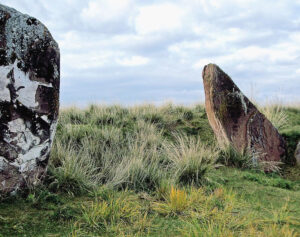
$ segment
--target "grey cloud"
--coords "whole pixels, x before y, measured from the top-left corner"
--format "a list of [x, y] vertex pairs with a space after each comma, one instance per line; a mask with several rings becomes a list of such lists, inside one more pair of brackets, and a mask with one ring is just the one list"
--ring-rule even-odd
[[[82, 10], [88, 6], [89, 1], [75, 0], [70, 1], [62, 0], [45, 1], [41, 0], [2, 0], [3, 4], [9, 5], [36, 17], [48, 26], [55, 38], [61, 43], [62, 61], [62, 104], [78, 103], [83, 104], [98, 101], [129, 103], [148, 101], [161, 101], [172, 99], [177, 102], [188, 103], [198, 102], [203, 96], [203, 89], [201, 75], [202, 67], [194, 68], [195, 63], [203, 59], [219, 60], [223, 69], [232, 77], [241, 88], [245, 91], [254, 84], [259, 88], [257, 97], [262, 99], [280, 94], [284, 100], [299, 99], [300, 75], [295, 72], [300, 69], [300, 42], [290, 40], [291, 33], [298, 33], [300, 28], [300, 5], [291, 0], [281, 1], [252, 1], [254, 4], [236, 2], [232, 0], [216, 2], [227, 2], [219, 8], [209, 7], [207, 11], [198, 1], [185, 0], [169, 1], [154, 0], [150, 1], [134, 1], [130, 9], [110, 21], [99, 21], [91, 22], [81, 18]], [[183, 27], [170, 32], [162, 32], [145, 35], [138, 35], [132, 22], [138, 11], [139, 7], [169, 2], [189, 11], [182, 20]], [[284, 54], [291, 52], [277, 49], [281, 43], [287, 44], [287, 50], [292, 47], [292, 53], [297, 56], [294, 60], [284, 55], [274, 59], [267, 55], [250, 60], [247, 54], [240, 57], [235, 53], [250, 46], [273, 51], [278, 50]], [[147, 65], [127, 67], [118, 64], [117, 59], [128, 58], [136, 55], [150, 59]], [[90, 63], [91, 54], [97, 60], [110, 51], [104, 64], [93, 64], [80, 67], [84, 63]], [[78, 39], [66, 38], [67, 32], [73, 32]], [[194, 27], [204, 27], [201, 33], [194, 33]], [[243, 34], [231, 35], [233, 27]], [[194, 43], [198, 43], [200, 47], [184, 47], [183, 44], [190, 46]], [[178, 52], [168, 50], [174, 46], [178, 47]]]

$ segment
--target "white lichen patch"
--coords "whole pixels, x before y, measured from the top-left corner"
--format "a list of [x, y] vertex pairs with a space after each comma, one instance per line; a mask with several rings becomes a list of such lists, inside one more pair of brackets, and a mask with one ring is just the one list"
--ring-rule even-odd
[[248, 111], [247, 105], [245, 101], [245, 97], [241, 91], [235, 91], [234, 87], [233, 89], [233, 95], [240, 99], [240, 101], [242, 105], [242, 107], [244, 111], [245, 115], [247, 115]]
[[11, 100], [10, 92], [8, 88], [8, 83], [9, 85], [10, 81], [7, 77], [7, 76], [11, 70], [11, 67], [9, 66], [0, 66], [0, 102], [10, 102]]
[[0, 156], [0, 172], [6, 169], [8, 162], [4, 157]]
[[52, 83], [48, 84], [30, 80], [29, 77], [29, 73], [25, 73], [17, 67], [17, 65], [18, 61], [16, 60], [13, 66], [14, 68], [15, 87], [17, 90], [18, 101], [24, 105], [25, 106], [32, 109], [38, 106], [38, 103], [37, 103], [35, 98], [37, 90], [39, 86], [52, 87]]
[[[40, 144], [40, 138], [34, 135], [31, 131], [29, 127], [24, 123], [23, 119], [19, 118], [9, 122], [8, 125], [8, 129], [11, 133], [5, 134], [4, 140], [9, 143], [14, 147], [22, 151], [18, 156], [13, 163], [9, 163], [18, 169], [20, 173], [31, 171], [36, 169], [37, 164], [37, 160], [42, 161], [46, 159], [49, 153], [53, 137], [55, 132], [56, 122], [51, 125], [51, 139], [47, 139], [47, 140]], [[6, 163], [5, 157], [1, 157], [0, 162], [0, 171]], [[43, 155], [41, 154], [43, 150]]]
[[13, 146], [23, 150], [23, 151], [27, 151], [30, 147], [38, 145], [40, 142], [40, 138], [36, 136], [33, 135], [29, 127], [25, 126], [23, 119], [19, 118], [17, 119], [9, 122], [8, 125], [9, 133], [5, 135], [4, 139], [7, 143], [14, 144]]
[[41, 120], [42, 118], [45, 122], [50, 123], [51, 122], [48, 117], [49, 116], [43, 115], [41, 116]]
[[[10, 92], [7, 87], [9, 83], [12, 83], [16, 91], [17, 98], [15, 99], [25, 106], [30, 109], [35, 109], [39, 105], [36, 99], [36, 93], [39, 86], [52, 87], [52, 85], [50, 82], [49, 84], [30, 80], [29, 73], [26, 73], [19, 69], [17, 65], [19, 61], [15, 60], [14, 64], [6, 66], [0, 66], [0, 100], [9, 102], [11, 99]], [[13, 77], [15, 82], [13, 83], [9, 77]], [[12, 72], [12, 75], [9, 74]]]
[[[19, 167], [19, 172], [23, 173], [26, 172], [30, 171], [35, 170], [35, 169], [37, 165], [37, 160], [42, 161], [46, 159], [49, 152], [48, 145], [49, 147], [49, 140], [48, 140], [43, 143], [30, 149], [24, 154], [20, 154], [16, 160], [15, 160], [14, 164]], [[47, 150], [44, 156], [41, 156], [41, 152], [45, 149], [47, 149]]]
[[[9, 143], [14, 147], [22, 151], [11, 165], [17, 167], [21, 173], [31, 171], [35, 169], [37, 165], [37, 160], [42, 161], [46, 159], [50, 151], [51, 141], [48, 139], [40, 144], [40, 138], [34, 135], [31, 131], [29, 127], [24, 123], [23, 119], [19, 118], [9, 122], [8, 127], [10, 133], [6, 134], [4, 140]], [[55, 131], [51, 131], [51, 136], [54, 136]], [[56, 123], [51, 125], [55, 128]], [[1, 167], [1, 159], [0, 161], [0, 169]], [[43, 155], [41, 154], [43, 150]]]
[[55, 132], [56, 134], [57, 125], [58, 121], [56, 121], [52, 123], [50, 127], [50, 150], [51, 148], [54, 140]]
[[59, 72], [57, 64], [53, 64], [54, 71], [53, 78], [59, 78]]

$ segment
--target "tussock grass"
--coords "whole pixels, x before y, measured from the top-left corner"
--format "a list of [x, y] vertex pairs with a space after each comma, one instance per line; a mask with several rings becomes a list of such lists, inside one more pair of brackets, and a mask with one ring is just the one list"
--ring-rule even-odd
[[96, 166], [87, 149], [85, 148], [81, 149], [78, 153], [71, 143], [63, 144], [56, 140], [54, 144], [54, 148], [52, 154], [52, 163], [50, 164], [49, 171], [51, 175], [51, 182], [48, 188], [56, 190], [65, 191], [71, 194], [76, 194], [85, 192], [97, 186], [100, 179], [100, 175]]
[[187, 194], [185, 190], [181, 190], [172, 186], [168, 194], [164, 198], [165, 202], [164, 203], [158, 202], [154, 203], [153, 208], [155, 210], [159, 213], [165, 215], [176, 215], [181, 214], [190, 207], [191, 203], [191, 200], [189, 199]]
[[199, 139], [197, 135], [207, 136], [207, 131], [197, 131], [189, 129], [195, 116], [203, 116], [204, 109], [199, 104], [193, 108], [188, 108], [181, 106], [175, 106], [171, 104], [166, 104], [160, 107], [149, 105], [144, 105], [127, 108], [117, 106], [100, 106], [92, 105], [83, 111], [74, 107], [68, 108], [61, 112], [54, 148], [51, 159], [51, 171], [57, 187], [65, 191], [69, 180], [71, 192], [76, 192], [76, 184], [80, 193], [87, 188], [91, 189], [104, 184], [114, 188], [130, 188], [136, 190], [155, 190], [165, 179], [170, 183], [189, 183], [200, 184], [207, 173], [213, 169], [218, 155], [217, 149]]
[[218, 161], [220, 163], [225, 165], [226, 166], [230, 166], [240, 168], [252, 168], [256, 166], [257, 164], [257, 162], [255, 158], [246, 151], [242, 153], [238, 151], [230, 144], [226, 145], [228, 146], [222, 147], [222, 148], [219, 154]]
[[216, 147], [211, 147], [203, 144], [199, 138], [191, 137], [184, 135], [174, 134], [174, 142], [164, 143], [164, 149], [166, 156], [169, 161], [171, 170], [173, 170], [173, 174], [175, 178], [178, 183], [189, 184], [194, 184], [199, 185], [205, 179], [205, 175], [213, 170], [214, 170], [216, 162], [218, 157], [219, 151]]
[[[175, 184], [185, 184], [202, 185], [207, 181], [209, 176], [213, 176], [214, 170], [219, 164], [246, 169], [265, 169], [280, 172], [281, 164], [267, 162], [259, 164], [253, 155], [239, 153], [231, 146], [221, 149], [216, 144], [213, 133], [208, 123], [203, 105], [196, 105], [192, 107], [176, 106], [170, 103], [159, 106], [148, 104], [131, 107], [92, 105], [85, 109], [79, 109], [75, 107], [67, 108], [61, 111], [58, 128], [51, 159], [50, 173], [52, 174], [58, 189], [65, 190], [69, 189], [76, 193], [76, 185], [79, 193], [105, 184], [115, 188], [130, 188], [136, 190], [155, 190], [165, 181], [170, 185]], [[288, 109], [276, 104], [261, 107], [262, 111], [278, 129], [286, 134], [288, 121], [296, 123], [294, 109]], [[289, 158], [296, 143], [291, 137], [289, 143]]]
[[111, 196], [106, 200], [102, 200], [96, 199], [95, 201], [91, 201], [87, 203], [82, 206], [82, 211], [81, 216], [79, 219], [79, 223], [81, 223], [81, 226], [94, 230], [106, 232], [112, 225], [117, 225], [121, 220], [129, 223], [133, 223], [138, 217], [141, 213], [141, 207], [140, 203], [136, 201], [136, 196], [129, 195], [125, 192], [119, 197]]
[[260, 108], [260, 110], [268, 119], [278, 130], [284, 129], [288, 124], [288, 116], [286, 112], [285, 111], [283, 106], [279, 104], [271, 104]]
[[[131, 107], [92, 105], [85, 109], [71, 107], [62, 110], [51, 156], [49, 170], [44, 186], [30, 190], [26, 198], [16, 197], [0, 202], [0, 236], [147, 236], [235, 236], [299, 236], [300, 226], [300, 191], [298, 168], [285, 168], [279, 173], [265, 174], [255, 162], [255, 157], [237, 152], [231, 147], [220, 149], [216, 143], [203, 106], [197, 105], [191, 107], [177, 106], [170, 104], [159, 106], [145, 104]], [[268, 115], [288, 141], [290, 155], [299, 138], [300, 111], [296, 108], [281, 107], [280, 109], [271, 109]], [[284, 116], [276, 114], [282, 112], [288, 117], [288, 125], [284, 121]], [[291, 179], [287, 180], [281, 174]]]

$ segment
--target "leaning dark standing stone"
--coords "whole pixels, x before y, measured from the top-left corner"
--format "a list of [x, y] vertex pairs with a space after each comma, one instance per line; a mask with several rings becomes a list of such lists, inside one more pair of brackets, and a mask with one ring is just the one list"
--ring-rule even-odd
[[230, 77], [220, 69], [217, 65], [209, 64], [203, 68], [203, 78], [205, 93], [205, 100], [206, 110], [209, 122], [215, 133], [218, 140], [221, 145], [231, 143], [238, 151], [243, 152], [247, 150], [253, 154], [253, 161], [259, 161], [284, 162], [286, 145], [283, 139], [277, 130], [265, 116], [261, 113], [258, 110], [240, 90], [234, 83]]
[[57, 123], [59, 104], [60, 59], [58, 44], [54, 40], [45, 26], [35, 18], [23, 14], [13, 9], [0, 4], [0, 194], [12, 194], [26, 185], [35, 185], [46, 169]]

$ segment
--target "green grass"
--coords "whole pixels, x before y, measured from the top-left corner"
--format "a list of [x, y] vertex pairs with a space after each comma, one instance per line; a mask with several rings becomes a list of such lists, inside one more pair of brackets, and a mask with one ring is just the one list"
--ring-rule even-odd
[[[149, 105], [131, 107], [111, 106], [91, 106], [86, 109], [70, 108], [61, 110], [59, 123], [47, 175], [42, 185], [28, 190], [14, 197], [3, 198], [0, 204], [0, 236], [167, 236], [196, 236], [300, 236], [300, 167], [285, 166], [277, 173], [263, 173], [259, 168], [253, 166], [248, 154], [239, 154], [231, 147], [220, 149], [216, 143], [203, 106], [199, 105], [187, 107], [168, 104], [160, 107]], [[287, 140], [289, 159], [292, 160], [293, 150], [299, 138], [300, 109], [288, 107], [284, 108], [273, 107], [263, 110]]]
[[[283, 185], [277, 188], [277, 180], [283, 183], [287, 182], [285, 179], [251, 171], [242, 171], [236, 168], [223, 168], [215, 171], [224, 178], [224, 183], [213, 191], [204, 187], [198, 188], [192, 186], [170, 187], [163, 191], [163, 195], [158, 195], [158, 192], [137, 192], [126, 190], [116, 190], [105, 187], [100, 188], [92, 193], [74, 197], [64, 194], [59, 194], [54, 198], [43, 198], [39, 201], [19, 197], [13, 200], [8, 200], [0, 204], [1, 213], [0, 217], [1, 231], [1, 236], [73, 236], [99, 236], [164, 236], [165, 232], [172, 236], [219, 236], [220, 232], [224, 236], [233, 234], [235, 236], [255, 230], [255, 234], [276, 224], [276, 229], [287, 228], [283, 226], [289, 225], [288, 230], [300, 234], [300, 182], [289, 181], [292, 189]], [[272, 235], [260, 235], [264, 236], [274, 236]]]

